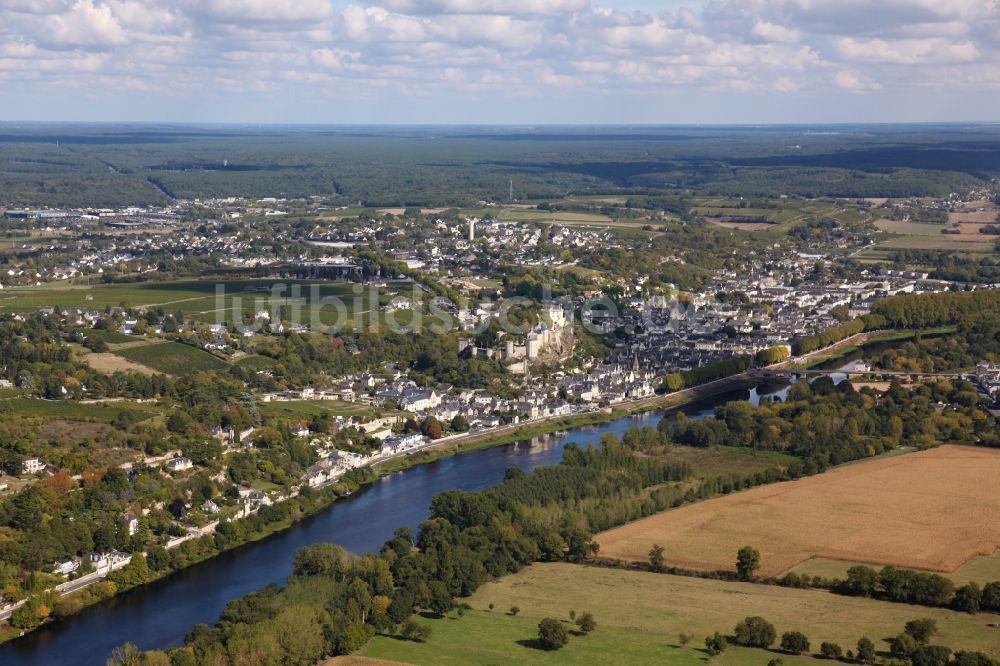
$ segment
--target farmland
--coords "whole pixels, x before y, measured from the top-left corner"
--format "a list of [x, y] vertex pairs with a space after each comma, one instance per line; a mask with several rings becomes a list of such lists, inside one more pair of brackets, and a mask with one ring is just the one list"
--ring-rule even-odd
[[959, 234], [945, 234], [941, 232], [951, 226], [899, 220], [880, 219], [875, 222], [875, 226], [885, 233], [885, 239], [879, 241], [879, 248], [904, 249], [923, 249], [960, 250], [974, 252], [988, 252], [992, 250], [994, 238], [977, 232], [981, 224], [960, 223]]
[[[353, 308], [350, 298], [354, 295], [350, 284], [289, 281], [275, 278], [268, 280], [210, 280], [154, 281], [132, 284], [101, 284], [97, 285], [54, 283], [44, 286], [7, 289], [0, 293], [0, 313], [29, 313], [44, 307], [79, 307], [99, 310], [124, 304], [130, 307], [160, 307], [171, 313], [180, 310], [187, 316], [206, 322], [233, 320], [233, 311], [251, 315], [260, 308], [270, 309], [270, 288], [276, 284], [287, 287], [279, 296], [282, 306], [292, 306], [291, 284], [300, 284], [303, 305], [310, 303], [312, 286], [317, 284], [319, 298], [337, 296], [346, 298], [349, 315]], [[358, 297], [361, 301], [361, 311], [370, 310], [372, 295], [365, 289]], [[324, 323], [336, 323], [331, 319], [336, 313], [332, 307], [325, 307], [320, 313]], [[223, 296], [216, 296], [218, 287], [222, 288]], [[304, 315], [308, 315], [308, 308], [303, 308]]]
[[117, 350], [115, 354], [127, 360], [158, 372], [173, 375], [184, 375], [192, 372], [217, 370], [226, 367], [226, 363], [220, 359], [204, 351], [190, 345], [178, 342], [163, 342], [158, 343], [124, 347]]
[[994, 510], [1000, 494], [994, 481], [1000, 473], [1000, 451], [957, 446], [943, 446], [935, 449], [845, 466], [821, 475], [759, 488], [668, 511], [598, 535], [602, 556], [629, 561], [644, 561], [653, 543], [665, 546], [668, 564], [693, 569], [710, 570], [733, 569], [735, 549], [747, 543], [762, 552], [762, 575], [777, 575], [813, 558], [951, 572], [976, 556], [991, 557], [1000, 544], [1000, 515]]
[[[869, 636], [881, 651], [888, 647], [881, 639], [898, 634], [905, 622], [916, 617], [933, 617], [940, 628], [934, 642], [957, 648], [978, 649], [1000, 656], [1000, 644], [981, 618], [945, 610], [920, 608], [865, 599], [838, 596], [823, 592], [556, 563], [532, 565], [523, 571], [484, 585], [468, 600], [473, 609], [458, 619], [425, 620], [434, 630], [428, 643], [421, 644], [379, 636], [362, 651], [365, 656], [422, 664], [509, 663], [514, 664], [596, 663], [609, 664], [656, 663], [684, 665], [704, 663], [703, 638], [717, 631], [727, 633], [747, 615], [760, 615], [774, 623], [779, 633], [792, 630], [804, 631], [816, 650], [821, 641], [833, 641], [850, 650], [861, 636]], [[569, 610], [594, 612], [599, 627], [590, 635], [571, 637], [569, 645], [554, 654], [535, 649], [529, 644], [542, 617], [568, 618]], [[772, 655], [759, 651], [732, 649], [711, 662], [718, 665], [765, 664]], [[813, 663], [809, 660], [782, 655], [785, 664]], [[693, 637], [687, 647], [677, 644], [681, 632]], [[517, 605], [521, 612], [513, 617], [505, 611]]]

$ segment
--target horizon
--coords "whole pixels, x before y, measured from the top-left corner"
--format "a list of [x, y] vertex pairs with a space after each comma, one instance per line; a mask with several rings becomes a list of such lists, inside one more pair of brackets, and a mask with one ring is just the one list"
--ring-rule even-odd
[[141, 126], [217, 127], [314, 128], [332, 127], [337, 128], [490, 128], [513, 129], [554, 128], [602, 128], [625, 129], [642, 128], [673, 129], [730, 128], [744, 130], [759, 128], [804, 127], [920, 127], [965, 126], [981, 127], [1000, 126], [1000, 120], [865, 121], [793, 122], [569, 122], [423, 122], [416, 123], [394, 122], [285, 122], [170, 120], [155, 119], [89, 120], [56, 119], [50, 120], [0, 119], [0, 125], [73, 126], [125, 126], [130, 125]]

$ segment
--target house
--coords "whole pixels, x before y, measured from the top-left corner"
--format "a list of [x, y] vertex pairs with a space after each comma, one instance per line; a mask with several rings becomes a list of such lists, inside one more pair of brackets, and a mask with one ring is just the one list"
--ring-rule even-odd
[[127, 531], [129, 536], [134, 536], [138, 532], [139, 526], [139, 518], [133, 514], [129, 513], [122, 516], [124, 525]]
[[166, 462], [165, 466], [168, 471], [175, 472], [183, 471], [193, 467], [193, 462], [188, 458], [184, 456], [178, 456]]
[[215, 515], [220, 514], [220, 509], [218, 505], [210, 499], [204, 502], [200, 507], [202, 511], [208, 514]]
[[424, 437], [419, 433], [415, 432], [394, 436], [388, 437], [384, 440], [380, 450], [380, 455], [389, 455], [394, 453], [398, 453], [418, 447], [424, 441]]
[[26, 456], [22, 458], [21, 465], [23, 475], [24, 474], [36, 474], [42, 472], [45, 468], [45, 464], [36, 456]]
[[80, 561], [70, 558], [63, 558], [55, 562], [53, 566], [53, 574], [68, 575], [78, 570], [81, 565]]

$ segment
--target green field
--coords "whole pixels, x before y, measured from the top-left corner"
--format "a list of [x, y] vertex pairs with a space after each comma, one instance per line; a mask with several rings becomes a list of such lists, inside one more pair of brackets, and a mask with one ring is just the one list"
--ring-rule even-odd
[[[362, 416], [373, 417], [382, 414], [382, 410], [367, 405], [337, 400], [306, 400], [304, 401], [284, 401], [261, 403], [260, 408], [261, 413], [267, 416], [291, 418], [328, 414], [332, 416]], [[393, 412], [385, 411], [386, 415]]]
[[612, 222], [611, 218], [601, 214], [577, 212], [533, 210], [527, 209], [505, 209], [499, 217], [504, 220], [532, 222], [551, 222], [565, 224], [599, 224]]
[[710, 448], [701, 448], [681, 446], [673, 446], [665, 456], [668, 461], [683, 461], [689, 464], [695, 476], [703, 478], [731, 475], [748, 475], [771, 468], [789, 465], [797, 460], [795, 457], [775, 451], [762, 451], [755, 453], [747, 448], [722, 446]]
[[[993, 556], [976, 556], [951, 573], [935, 572], [952, 580], [959, 585], [974, 581], [981, 586], [986, 583], [1000, 580], [1000, 549]], [[862, 563], [822, 558], [811, 558], [792, 568], [792, 572], [802, 575], [818, 576], [828, 579], [844, 579], [848, 569], [852, 566]]]
[[[815, 652], [822, 641], [836, 642], [845, 650], [854, 648], [859, 637], [869, 636], [881, 652], [889, 648], [884, 639], [900, 633], [906, 621], [924, 616], [936, 619], [939, 629], [932, 643], [987, 652], [995, 658], [1000, 656], [1000, 630], [986, 626], [996, 617], [839, 596], [824, 591], [795, 589], [557, 563], [532, 565], [521, 572], [484, 585], [468, 601], [474, 610], [459, 619], [427, 620], [433, 628], [432, 638], [424, 645], [378, 636], [363, 650], [363, 655], [418, 664], [519, 663], [527, 664], [568, 663], [623, 664], [702, 664], [708, 659], [702, 649], [704, 637], [718, 631], [729, 635], [737, 622], [750, 615], [761, 615], [773, 623], [779, 634], [795, 629], [806, 633]], [[536, 650], [530, 642], [542, 617], [568, 618], [570, 610], [593, 612], [599, 628], [590, 636], [571, 637], [569, 647], [554, 654]], [[712, 664], [764, 664], [775, 655], [764, 651], [731, 650]], [[683, 632], [694, 638], [686, 648], [678, 646], [678, 635]], [[782, 655], [785, 664], [804, 664], [808, 661]], [[514, 605], [522, 611], [514, 618], [505, 612]]]
[[226, 362], [201, 349], [179, 342], [163, 342], [122, 348], [118, 349], [113, 353], [121, 357], [148, 367], [155, 371], [172, 375], [183, 375], [195, 372], [219, 370], [227, 367]]
[[[345, 300], [349, 318], [354, 310], [352, 285], [344, 283], [270, 280], [206, 280], [197, 281], [186, 280], [127, 284], [94, 285], [57, 283], [38, 287], [11, 288], [0, 291], [0, 313], [29, 313], [43, 307], [77, 307], [99, 310], [124, 304], [129, 307], [161, 307], [170, 314], [180, 310], [185, 317], [211, 323], [218, 321], [233, 321], [235, 312], [250, 315], [260, 309], [270, 309], [271, 292], [253, 290], [259, 288], [269, 288], [276, 284], [286, 285], [284, 291], [278, 294], [279, 305], [290, 307], [295, 302], [290, 297], [292, 284], [300, 284], [303, 316], [307, 317], [314, 284], [320, 298], [339, 297]], [[368, 289], [360, 290], [358, 310], [365, 313], [371, 309], [372, 299]], [[334, 323], [334, 307], [326, 306], [319, 312], [323, 323]], [[217, 295], [217, 287], [222, 287], [223, 296]]]
[[45, 400], [26, 398], [15, 398], [7, 400], [0, 400], [0, 409], [9, 409], [12, 413], [30, 417], [44, 417], [48, 419], [88, 419], [110, 423], [122, 412], [131, 412], [139, 421], [154, 417], [159, 410], [154, 406], [146, 404], [140, 405], [127, 402], [83, 403], [76, 401]]
[[102, 340], [106, 343], [111, 344], [122, 344], [138, 342], [142, 341], [142, 338], [123, 334], [113, 331], [97, 329], [92, 329], [85, 334], [90, 338]]
[[[587, 636], [571, 635], [569, 645], [557, 651], [549, 652], [532, 646], [540, 616], [528, 613], [525, 608], [516, 618], [498, 607], [493, 611], [473, 610], [459, 617], [454, 613], [443, 619], [421, 619], [417, 621], [432, 628], [432, 636], [426, 643], [418, 643], [395, 637], [378, 636], [360, 652], [362, 656], [424, 666], [464, 666], [468, 664], [511, 665], [549, 665], [575, 664], [588, 666], [596, 664], [629, 666], [637, 664], [659, 664], [667, 666], [691, 666], [711, 663], [717, 666], [763, 666], [773, 656], [763, 651], [732, 647], [721, 656], [710, 659], [705, 651], [702, 637], [697, 637], [685, 647], [678, 645], [678, 635], [669, 636], [620, 626], [612, 626], [603, 621], [597, 612], [598, 628]], [[815, 661], [811, 659], [781, 655], [783, 662], [789, 666], [804, 666]], [[565, 610], [560, 616], [568, 622]]]

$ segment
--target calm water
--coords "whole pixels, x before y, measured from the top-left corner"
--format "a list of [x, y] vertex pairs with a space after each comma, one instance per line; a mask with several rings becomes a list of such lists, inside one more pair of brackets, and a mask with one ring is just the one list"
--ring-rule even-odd
[[[115, 647], [129, 640], [144, 649], [182, 646], [185, 633], [197, 623], [214, 623], [226, 602], [272, 583], [282, 583], [289, 574], [296, 550], [315, 542], [335, 542], [352, 551], [362, 553], [379, 549], [398, 526], [416, 526], [425, 519], [432, 496], [450, 489], [478, 490], [501, 482], [506, 468], [517, 467], [526, 471], [560, 462], [564, 446], [570, 441], [586, 446], [595, 445], [604, 433], [622, 434], [628, 427], [657, 424], [664, 412], [653, 412], [604, 424], [472, 452], [423, 465], [378, 480], [366, 489], [295, 526], [264, 541], [250, 544], [88, 609], [71, 618], [51, 625], [0, 647], [0, 666], [102, 664]], [[745, 399], [757, 404], [762, 395], [784, 395], [788, 388], [778, 385], [762, 385], [752, 390], [725, 394], [684, 409], [693, 418], [711, 415], [715, 405], [728, 400]]]

